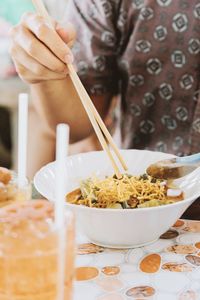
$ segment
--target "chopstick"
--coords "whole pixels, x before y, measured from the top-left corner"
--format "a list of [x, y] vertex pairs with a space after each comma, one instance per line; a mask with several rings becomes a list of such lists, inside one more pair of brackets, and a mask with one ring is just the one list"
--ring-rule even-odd
[[111, 162], [116, 174], [117, 178], [121, 178], [122, 176], [116, 163], [109, 148], [100, 128], [97, 123], [95, 118], [93, 114], [92, 115], [91, 107], [87, 104], [85, 95], [87, 94], [88, 98], [89, 97], [83, 86], [81, 82], [77, 82], [77, 78], [78, 76], [73, 67], [73, 70], [72, 67], [72, 65], [68, 65], [69, 69], [70, 67], [72, 70], [69, 75], [76, 88], [77, 92], [84, 107], [87, 113], [91, 123], [93, 127], [101, 145], [104, 150], [107, 154]]
[[[108, 143], [109, 143], [122, 166], [125, 171], [128, 169], [125, 162], [111, 136], [103, 121], [100, 116], [88, 94], [78, 76], [72, 64], [68, 64], [69, 74], [75, 88], [85, 110], [93, 127], [96, 134], [102, 147], [107, 154], [110, 160], [114, 170], [117, 178], [121, 178], [122, 176], [120, 172], [119, 168], [109, 148]], [[32, 0], [33, 3], [38, 13], [46, 19], [50, 26], [54, 29], [51, 19], [42, 1], [43, 0]]]
[[74, 82], [76, 79], [76, 83], [80, 85], [80, 89], [82, 90], [84, 97], [85, 101], [87, 101], [87, 103], [95, 118], [99, 125], [107, 140], [110, 144], [113, 150], [120, 162], [122, 166], [125, 171], [128, 170], [127, 166], [116, 145], [112, 137], [104, 123], [97, 110], [96, 109], [96, 108], [89, 96], [83, 85], [74, 69], [73, 65], [69, 64], [71, 65], [68, 65], [68, 68], [70, 72], [70, 77], [74, 76]]

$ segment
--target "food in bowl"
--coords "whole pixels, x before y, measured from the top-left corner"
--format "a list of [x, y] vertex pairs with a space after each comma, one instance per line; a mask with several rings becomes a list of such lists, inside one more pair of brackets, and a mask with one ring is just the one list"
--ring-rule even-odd
[[9, 170], [6, 168], [0, 167], [0, 207], [1, 207], [5, 206], [14, 202], [19, 202], [23, 201], [28, 200], [31, 198], [31, 186], [27, 181], [27, 185], [22, 188], [19, 188], [17, 184], [17, 175], [13, 172]]
[[168, 182], [154, 178], [146, 174], [140, 176], [136, 176], [124, 174], [121, 179], [116, 178], [116, 176], [108, 176], [104, 179], [100, 179], [96, 177], [92, 177], [80, 182], [80, 188], [74, 190], [66, 195], [66, 201], [72, 204], [82, 205], [90, 207], [101, 208], [127, 209], [131, 209], [149, 207], [164, 205], [173, 203], [184, 199], [183, 192], [176, 186], [171, 187]]

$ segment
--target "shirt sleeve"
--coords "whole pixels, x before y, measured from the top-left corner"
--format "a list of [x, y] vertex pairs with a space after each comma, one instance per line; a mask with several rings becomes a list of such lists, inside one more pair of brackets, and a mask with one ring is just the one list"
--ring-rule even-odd
[[105, 1], [101, 0], [86, 0], [82, 1], [78, 0], [69, 0], [67, 11], [67, 18], [75, 27], [77, 31], [77, 40], [73, 48], [74, 55], [78, 73], [84, 85], [90, 94], [99, 95], [110, 93], [114, 95], [118, 93], [119, 85], [119, 76], [117, 63], [118, 43], [118, 30], [116, 26], [117, 7], [116, 2], [120, 2], [109, 0]]

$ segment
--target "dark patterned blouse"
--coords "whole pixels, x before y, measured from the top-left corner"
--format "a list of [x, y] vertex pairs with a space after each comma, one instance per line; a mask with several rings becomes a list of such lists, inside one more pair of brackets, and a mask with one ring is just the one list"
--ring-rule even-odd
[[183, 155], [195, 152], [200, 152], [200, 0], [70, 0], [68, 11], [71, 22], [77, 26], [78, 39], [74, 49], [75, 57], [80, 77], [90, 94], [104, 94], [109, 93], [121, 95], [121, 121], [122, 147], [127, 148], [150, 149]]

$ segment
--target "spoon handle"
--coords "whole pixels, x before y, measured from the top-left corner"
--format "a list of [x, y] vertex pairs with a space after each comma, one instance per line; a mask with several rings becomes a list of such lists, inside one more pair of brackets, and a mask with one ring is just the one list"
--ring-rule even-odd
[[193, 163], [197, 163], [199, 162], [200, 164], [200, 153], [196, 153], [198, 154], [194, 154], [189, 156], [181, 157], [177, 157], [176, 160], [177, 163], [187, 163], [185, 164], [189, 163], [187, 164]]

